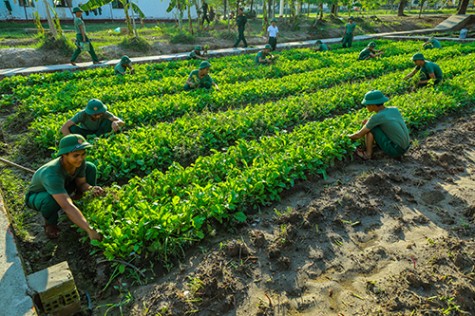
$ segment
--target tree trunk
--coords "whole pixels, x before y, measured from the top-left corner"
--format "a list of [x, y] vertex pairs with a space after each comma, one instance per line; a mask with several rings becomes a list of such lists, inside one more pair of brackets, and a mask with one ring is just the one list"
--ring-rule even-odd
[[398, 7], [398, 11], [397, 16], [405, 16], [404, 11], [407, 1], [408, 0], [400, 0]]
[[466, 14], [466, 12], [469, 2], [469, 0], [460, 0], [459, 6], [458, 9], [457, 14], [460, 15]]
[[187, 12], [188, 18], [189, 30], [192, 35], [194, 34], [192, 22], [191, 11], [191, 1], [187, 1]]
[[335, 3], [331, 5], [331, 14], [335, 16], [338, 16], [338, 3]]
[[320, 15], [319, 19], [322, 20], [323, 20], [323, 3], [322, 1], [319, 5]]
[[423, 9], [423, 5], [424, 7], [425, 0], [420, 0], [420, 7], [419, 18], [421, 18], [421, 16]]
[[273, 0], [268, 0], [267, 5], [268, 3], [268, 21], [271, 21], [273, 17], [273, 12], [272, 8]]
[[58, 36], [58, 35], [52, 19], [50, 13], [50, 7], [47, 1], [45, 0], [43, 0], [46, 10], [46, 15], [49, 28], [52, 35], [56, 40]]

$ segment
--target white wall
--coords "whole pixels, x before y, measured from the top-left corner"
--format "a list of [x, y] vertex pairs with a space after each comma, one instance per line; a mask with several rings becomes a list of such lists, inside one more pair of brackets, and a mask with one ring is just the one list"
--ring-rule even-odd
[[[18, 20], [33, 19], [33, 14], [36, 10], [40, 15], [41, 19], [46, 19], [46, 12], [43, 0], [33, 0], [35, 7], [21, 7], [18, 0], [8, 0], [12, 8], [11, 16], [9, 13], [4, 2], [6, 0], [0, 0], [0, 20], [4, 20], [13, 19]], [[176, 10], [169, 13], [165, 11], [170, 3], [168, 1], [150, 0], [134, 0], [134, 3], [136, 3], [144, 13], [147, 19], [174, 19], [178, 17]], [[90, 11], [89, 15], [83, 14], [83, 20], [106, 19], [123, 20], [125, 17], [124, 10], [112, 8], [112, 4], [110, 3], [102, 7], [102, 14], [94, 15], [94, 13]], [[72, 8], [64, 7], [57, 7], [56, 11], [61, 20], [73, 19]], [[86, 3], [87, 1], [72, 0], [73, 7], [77, 6], [80, 3]], [[196, 8], [192, 7], [192, 17], [197, 17]], [[53, 5], [53, 0], [47, 0], [51, 7]], [[185, 10], [184, 14], [184, 18], [188, 18]]]

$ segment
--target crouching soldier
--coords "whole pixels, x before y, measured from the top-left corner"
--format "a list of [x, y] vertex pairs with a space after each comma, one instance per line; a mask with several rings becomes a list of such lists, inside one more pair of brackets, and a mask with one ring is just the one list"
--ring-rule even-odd
[[196, 59], [205, 60], [207, 59], [206, 55], [205, 57], [206, 51], [203, 51], [202, 53], [202, 47], [198, 45], [196, 46], [195, 46], [193, 51], [190, 52], [189, 57], [191, 59]]
[[218, 86], [213, 80], [209, 74], [209, 72], [211, 65], [208, 61], [202, 61], [198, 69], [192, 71], [189, 76], [184, 86], [184, 91], [189, 91], [193, 89], [202, 88], [210, 89], [213, 86], [216, 90], [220, 90]]
[[71, 134], [79, 134], [85, 137], [92, 135], [100, 136], [111, 131], [118, 132], [125, 123], [119, 118], [107, 111], [107, 106], [97, 99], [91, 99], [88, 103], [85, 110], [78, 112], [74, 117], [69, 120], [61, 127], [61, 131], [65, 136]]
[[276, 58], [276, 57], [271, 54], [270, 51], [272, 49], [271, 45], [267, 44], [266, 43], [264, 50], [258, 52], [255, 58], [256, 63], [259, 64], [269, 64], [274, 62]]
[[419, 88], [427, 85], [432, 79], [435, 85], [439, 84], [443, 78], [443, 74], [441, 69], [436, 63], [426, 60], [425, 59], [422, 53], [415, 53], [412, 58], [413, 61], [416, 66], [411, 73], [405, 76], [405, 80], [411, 78], [418, 72], [420, 72], [419, 76], [419, 80], [416, 84]]
[[376, 50], [376, 43], [372, 42], [370, 42], [367, 46], [366, 48], [365, 48], [359, 53], [358, 60], [366, 60], [370, 59], [375, 58], [382, 55], [384, 51], [380, 50]]
[[363, 122], [363, 127], [356, 133], [347, 136], [353, 140], [365, 137], [365, 150], [359, 149], [354, 154], [363, 160], [367, 160], [372, 158], [374, 142], [389, 156], [395, 158], [399, 158], [406, 153], [409, 148], [410, 144], [409, 132], [402, 116], [398, 109], [394, 107], [385, 107], [384, 103], [390, 100], [378, 90], [373, 90], [366, 93], [362, 102], [366, 107], [369, 112], [377, 112], [370, 119]]
[[315, 46], [314, 50], [317, 51], [328, 51], [329, 49], [328, 45], [324, 43], [320, 40], [317, 40]]
[[44, 230], [48, 238], [54, 239], [59, 237], [58, 220], [58, 213], [61, 208], [71, 221], [86, 232], [91, 240], [101, 240], [101, 235], [89, 225], [79, 208], [74, 205], [72, 199], [79, 199], [83, 193], [90, 191], [95, 196], [99, 196], [104, 194], [103, 188], [96, 186], [97, 169], [94, 164], [85, 161], [86, 149], [92, 147], [81, 135], [71, 134], [61, 139], [59, 146], [58, 157], [39, 168], [33, 175], [32, 180], [25, 198], [25, 202], [27, 206], [41, 213], [45, 220]]
[[119, 63], [114, 67], [114, 71], [116, 75], [125, 75], [128, 69], [130, 74], [134, 74], [135, 70], [134, 69], [131, 65], [132, 62], [128, 56], [124, 55], [125, 56], [122, 56]]

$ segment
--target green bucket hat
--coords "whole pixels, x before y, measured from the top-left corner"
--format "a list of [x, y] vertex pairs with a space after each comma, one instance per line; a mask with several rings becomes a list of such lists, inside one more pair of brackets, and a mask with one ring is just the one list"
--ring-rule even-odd
[[412, 61], [421, 60], [425, 60], [425, 59], [422, 53], [417, 53], [412, 56]]
[[383, 104], [389, 100], [381, 91], [377, 90], [371, 90], [365, 94], [362, 104], [367, 106], [368, 105], [376, 105]]
[[376, 43], [375, 42], [371, 42], [366, 46], [374, 48], [376, 47]]
[[270, 44], [266, 44], [264, 48], [265, 49], [272, 49], [272, 46]]
[[317, 40], [316, 43], [317, 44], [322, 44], [322, 41], [321, 40]]
[[194, 48], [194, 50], [202, 51], [200, 50], [202, 49], [200, 45], [196, 45]]
[[347, 19], [351, 21], [355, 19], [351, 16]]
[[103, 113], [107, 111], [107, 106], [102, 103], [103, 102], [97, 99], [91, 99], [88, 103], [85, 110], [86, 114], [90, 115], [94, 115]]
[[131, 62], [130, 58], [127, 56], [125, 55], [121, 57], [120, 63], [123, 64], [130, 64]]
[[81, 12], [85, 12], [79, 7], [74, 7], [72, 10], [73, 13]]
[[274, 22], [276, 23], [277, 21], [276, 17], [275, 19], [274, 17], [271, 21], [271, 23]]
[[211, 65], [208, 61], [204, 61], [200, 63], [199, 69], [201, 69], [210, 68], [211, 66]]
[[76, 134], [71, 134], [62, 138], [59, 144], [59, 149], [57, 155], [58, 156], [72, 152], [85, 149], [92, 147], [92, 145], [86, 141], [84, 137], [82, 135]]

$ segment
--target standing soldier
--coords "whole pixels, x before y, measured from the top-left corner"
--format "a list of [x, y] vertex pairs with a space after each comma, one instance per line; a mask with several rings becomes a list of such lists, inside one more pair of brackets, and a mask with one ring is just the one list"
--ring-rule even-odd
[[245, 26], [247, 22], [247, 18], [244, 14], [243, 12], [243, 8], [239, 8], [238, 11], [238, 15], [236, 21], [236, 23], [238, 27], [238, 36], [237, 40], [234, 45], [235, 49], [238, 46], [241, 40], [243, 41], [245, 49], [247, 46], [247, 42], [244, 36], [244, 34]]
[[213, 86], [216, 90], [220, 90], [218, 86], [213, 80], [209, 74], [209, 72], [211, 65], [208, 61], [202, 61], [198, 69], [192, 71], [189, 76], [184, 86], [184, 91], [189, 91], [193, 89], [202, 88], [210, 89]]
[[277, 20], [274, 18], [273, 20], [272, 18], [271, 25], [267, 28], [268, 36], [268, 44], [271, 45], [273, 52], [276, 48], [277, 42], [277, 38], [279, 30], [277, 26], [276, 25]]
[[[97, 99], [91, 99], [88, 103], [85, 110], [78, 112], [74, 117], [69, 120], [60, 128], [63, 135], [75, 134], [79, 134], [85, 137], [89, 135], [94, 135], [99, 136], [112, 131], [117, 132], [125, 123], [119, 118], [107, 111], [107, 106]], [[76, 125], [80, 124], [80, 126]]]
[[434, 86], [441, 82], [443, 78], [443, 74], [441, 69], [436, 63], [426, 60], [425, 59], [422, 53], [417, 53], [413, 55], [412, 59], [416, 66], [411, 73], [405, 76], [404, 80], [406, 80], [412, 77], [420, 70], [419, 80], [417, 83], [418, 87], [426, 86], [430, 80], [434, 80]]
[[203, 0], [202, 7], [203, 16], [202, 19], [202, 23], [200, 24], [204, 25], [205, 19], [208, 23], [208, 27], [210, 23], [210, 20], [208, 16], [208, 10], [209, 8], [207, 2]]
[[70, 61], [73, 66], [77, 66], [75, 62], [77, 58], [83, 49], [90, 47], [86, 50], [88, 50], [90, 54], [94, 64], [100, 64], [99, 60], [89, 39], [86, 34], [86, 29], [85, 24], [81, 17], [82, 17], [83, 10], [78, 7], [73, 8], [73, 13], [75, 14], [74, 23], [74, 28], [76, 32], [76, 45], [77, 47], [72, 56]]
[[328, 45], [324, 43], [320, 40], [317, 40], [316, 42], [315, 51], [328, 51], [329, 49]]
[[360, 53], [358, 57], [358, 60], [365, 60], [375, 58], [381, 55], [384, 52], [381, 50], [376, 50], [376, 43], [372, 42], [370, 42], [367, 46], [367, 47], [363, 49]]
[[125, 55], [121, 57], [120, 61], [114, 68], [114, 70], [115, 74], [120, 76], [125, 75], [127, 70], [129, 70], [129, 73], [132, 74], [136, 71], [134, 69], [131, 65], [131, 61], [129, 57]]
[[86, 191], [91, 191], [94, 196], [99, 196], [104, 194], [103, 188], [96, 186], [97, 169], [94, 164], [85, 160], [86, 153], [85, 149], [92, 147], [81, 135], [70, 134], [61, 139], [59, 146], [58, 157], [39, 168], [33, 176], [27, 193], [25, 198], [25, 202], [27, 206], [41, 213], [45, 220], [44, 230], [48, 238], [54, 239], [59, 237], [59, 230], [57, 225], [58, 219], [58, 213], [61, 208], [71, 221], [86, 232], [91, 240], [100, 240], [101, 236], [89, 224], [77, 206], [75, 206], [72, 200], [81, 198]]
[[353, 34], [356, 27], [356, 23], [354, 21], [353, 17], [350, 17], [345, 27], [345, 32], [342, 39], [342, 44], [343, 48], [349, 47], [350, 48], [351, 48], [354, 34]]

